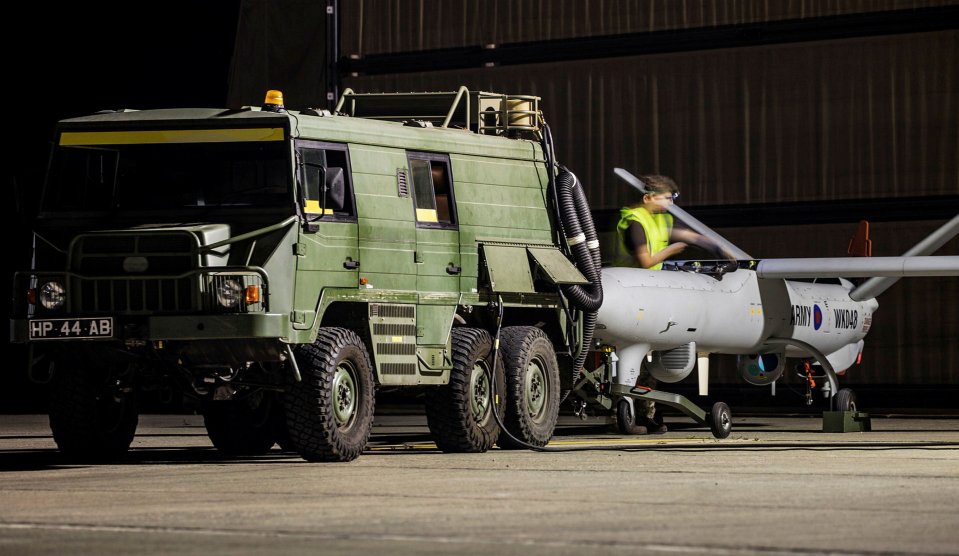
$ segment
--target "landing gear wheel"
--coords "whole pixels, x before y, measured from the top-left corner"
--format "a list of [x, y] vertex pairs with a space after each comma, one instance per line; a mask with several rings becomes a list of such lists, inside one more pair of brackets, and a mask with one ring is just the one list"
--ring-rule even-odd
[[616, 415], [617, 419], [616, 424], [618, 430], [621, 434], [628, 435], [642, 435], [647, 434], [648, 430], [644, 425], [640, 425], [636, 423], [634, 407], [634, 403], [628, 399], [624, 398], [617, 403], [617, 410]]
[[274, 410], [275, 401], [272, 393], [260, 390], [253, 392], [241, 392], [232, 400], [205, 400], [202, 407], [204, 422], [209, 438], [218, 451], [232, 455], [260, 455], [269, 451], [274, 444], [275, 438], [272, 414]]
[[374, 379], [367, 349], [358, 335], [346, 328], [320, 328], [316, 341], [312, 344], [299, 346], [294, 355], [302, 375], [302, 382], [295, 382], [289, 372], [287, 391], [284, 396], [286, 411], [287, 429], [292, 446], [308, 461], [352, 461], [363, 452], [369, 438], [374, 414]]
[[853, 412], [857, 411], [857, 397], [854, 391], [848, 388], [843, 388], [838, 391], [835, 398], [834, 406], [836, 411], [847, 412]]
[[722, 439], [727, 438], [730, 434], [732, 426], [731, 413], [728, 405], [722, 402], [718, 402], [713, 405], [707, 418], [712, 433], [715, 438]]
[[54, 439], [60, 451], [66, 455], [88, 459], [107, 459], [121, 456], [127, 451], [134, 437], [138, 422], [137, 401], [133, 388], [121, 386], [116, 372], [93, 365], [61, 362], [55, 369], [52, 386], [49, 420]]
[[[496, 409], [501, 415], [505, 404], [503, 366], [501, 357], [495, 366], [496, 376], [491, 372], [493, 368], [491, 338], [485, 330], [473, 328], [457, 328], [452, 331], [453, 365], [448, 385], [427, 389], [425, 404], [428, 425], [434, 440], [439, 449], [445, 452], [485, 452], [493, 446], [501, 432], [493, 413], [493, 401], [498, 405]], [[496, 389], [491, 397], [494, 384]]]
[[[558, 418], [560, 398], [560, 381], [559, 370], [552, 343], [541, 329], [529, 326], [503, 327], [501, 334], [506, 380], [506, 411], [504, 425], [513, 436], [526, 443], [536, 446], [545, 446], [551, 438]], [[524, 447], [502, 432], [496, 444], [503, 448], [515, 449]]]

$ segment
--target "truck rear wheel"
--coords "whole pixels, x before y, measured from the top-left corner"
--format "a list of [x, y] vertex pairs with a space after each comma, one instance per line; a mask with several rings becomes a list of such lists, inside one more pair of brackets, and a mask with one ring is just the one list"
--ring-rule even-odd
[[294, 353], [303, 378], [301, 382], [290, 381], [285, 397], [287, 427], [291, 443], [304, 459], [311, 461], [350, 461], [362, 454], [370, 435], [374, 412], [374, 379], [367, 349], [358, 335], [346, 328], [321, 328], [315, 343], [301, 346]]
[[[437, 445], [443, 452], [485, 452], [493, 446], [501, 432], [493, 412], [493, 402], [497, 404], [497, 411], [502, 412], [505, 397], [504, 391], [503, 364], [500, 355], [495, 375], [491, 372], [493, 368], [491, 338], [485, 330], [473, 328], [457, 328], [452, 331], [453, 363], [449, 384], [432, 388], [427, 391], [425, 404], [428, 426]], [[495, 393], [491, 395], [495, 383]]]
[[233, 455], [260, 455], [270, 451], [275, 441], [274, 423], [271, 417], [276, 402], [272, 393], [260, 390], [228, 400], [208, 400], [204, 402], [202, 410], [205, 425], [210, 440], [219, 451]]
[[[506, 381], [506, 413], [504, 423], [508, 432], [523, 442], [537, 446], [545, 446], [552, 437], [558, 417], [560, 398], [560, 379], [558, 365], [552, 343], [541, 329], [530, 326], [503, 327], [502, 334]], [[505, 434], [501, 434], [497, 443], [500, 447], [513, 449], [524, 447]]]
[[60, 362], [55, 369], [52, 386], [50, 411], [49, 416], [52, 433], [60, 451], [70, 456], [97, 459], [106, 459], [122, 455], [127, 451], [134, 437], [138, 422], [136, 396], [132, 388], [120, 386], [117, 373], [111, 370], [83, 363], [70, 365]]

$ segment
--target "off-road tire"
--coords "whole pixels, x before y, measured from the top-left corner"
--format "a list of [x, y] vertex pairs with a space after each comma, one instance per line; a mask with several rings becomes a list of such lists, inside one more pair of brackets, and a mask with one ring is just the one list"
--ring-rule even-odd
[[269, 451], [276, 441], [272, 416], [277, 403], [272, 392], [261, 391], [239, 394], [236, 398], [229, 400], [205, 400], [202, 407], [204, 422], [209, 438], [218, 451], [231, 455], [260, 455]]
[[[500, 433], [500, 428], [493, 413], [495, 403], [498, 414], [502, 415], [505, 402], [505, 394], [502, 356], [497, 353], [498, 363], [495, 367], [496, 372], [492, 374], [492, 340], [485, 330], [473, 328], [455, 328], [452, 332], [453, 366], [448, 384], [427, 389], [425, 403], [428, 426], [439, 449], [445, 452], [485, 452], [494, 445]], [[494, 403], [490, 402], [489, 392], [495, 383]]]
[[60, 451], [65, 455], [86, 459], [109, 459], [121, 456], [128, 450], [134, 437], [138, 422], [137, 401], [135, 393], [131, 388], [124, 391], [116, 389], [116, 377], [108, 370], [88, 364], [58, 362], [54, 372], [50, 402], [49, 420], [54, 439]]
[[[507, 431], [515, 438], [527, 444], [540, 447], [545, 446], [552, 437], [558, 417], [560, 400], [560, 378], [558, 365], [552, 343], [541, 329], [530, 326], [503, 327], [500, 338], [505, 367], [506, 389], [506, 409], [504, 423]], [[516, 449], [525, 447], [502, 432], [497, 442], [501, 448]]]
[[363, 451], [369, 439], [374, 413], [375, 385], [368, 351], [358, 335], [346, 328], [320, 328], [316, 342], [298, 347], [294, 355], [303, 379], [297, 383], [288, 372], [288, 387], [284, 397], [286, 412], [287, 429], [292, 446], [307, 461], [350, 461], [356, 459]]

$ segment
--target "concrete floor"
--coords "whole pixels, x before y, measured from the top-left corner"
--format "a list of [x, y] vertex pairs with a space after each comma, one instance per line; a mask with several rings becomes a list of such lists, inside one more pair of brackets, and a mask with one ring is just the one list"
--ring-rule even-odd
[[74, 465], [59, 458], [44, 416], [0, 415], [0, 554], [235, 554], [239, 553], [580, 555], [587, 554], [959, 554], [959, 418], [873, 418], [873, 433], [820, 433], [821, 419], [805, 417], [735, 417], [732, 437], [721, 441], [677, 417], [666, 435], [627, 437], [610, 434], [599, 420], [583, 422], [564, 416], [552, 445], [590, 449], [558, 453], [494, 450], [484, 454], [441, 454], [430, 444], [422, 415], [379, 416], [368, 451], [354, 463], [312, 464], [277, 450], [259, 458], [221, 458], [207, 440], [201, 417], [189, 415], [144, 415], [129, 458], [120, 464]]

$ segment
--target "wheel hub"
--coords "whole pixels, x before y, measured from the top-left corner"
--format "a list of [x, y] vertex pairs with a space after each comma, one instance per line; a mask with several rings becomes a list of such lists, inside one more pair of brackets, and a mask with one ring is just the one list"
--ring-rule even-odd
[[490, 386], [485, 369], [480, 364], [474, 365], [470, 380], [470, 404], [471, 410], [474, 420], [478, 423], [482, 423], [488, 415], [490, 404], [489, 400], [490, 390]]
[[343, 426], [349, 424], [356, 410], [356, 384], [353, 375], [352, 368], [345, 364], [342, 364], [337, 367], [333, 380], [332, 389], [333, 415], [338, 426]]
[[547, 391], [547, 379], [541, 365], [536, 361], [531, 361], [528, 366], [526, 375], [525, 390], [528, 412], [531, 417], [536, 418], [541, 416], [546, 405]]

